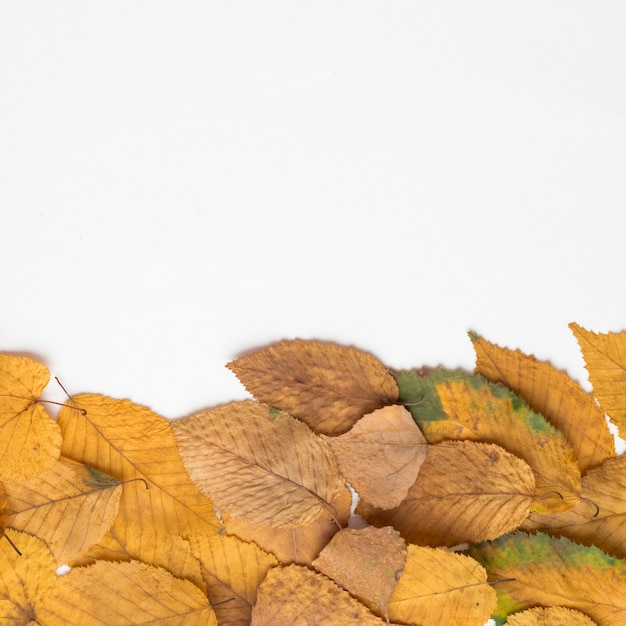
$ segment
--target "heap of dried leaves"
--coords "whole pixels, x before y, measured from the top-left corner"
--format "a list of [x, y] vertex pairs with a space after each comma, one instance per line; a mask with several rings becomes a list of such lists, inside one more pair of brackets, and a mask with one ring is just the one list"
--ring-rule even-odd
[[[2, 624], [323, 624], [483, 625], [489, 617], [514, 625], [624, 625], [626, 617], [626, 457], [617, 457], [604, 414], [626, 433], [626, 334], [594, 334], [572, 323], [595, 391], [590, 395], [563, 372], [518, 351], [506, 350], [470, 334], [477, 356], [475, 373], [434, 369], [391, 371], [366, 352], [314, 341], [284, 341], [228, 364], [257, 401], [232, 402], [173, 422], [129, 401], [91, 394], [74, 396], [53, 421], [38, 399], [50, 376], [46, 367], [26, 357], [0, 354], [0, 534], [0, 620]], [[361, 496], [356, 512], [366, 521], [359, 527], [347, 527], [352, 499], [347, 483]], [[63, 563], [73, 568], [62, 577], [54, 572]]]

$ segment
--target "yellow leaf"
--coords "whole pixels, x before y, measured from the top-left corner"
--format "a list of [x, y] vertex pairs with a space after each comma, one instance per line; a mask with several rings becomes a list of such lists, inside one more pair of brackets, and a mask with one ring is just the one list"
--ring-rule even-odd
[[250, 401], [243, 401], [208, 410], [172, 423], [185, 465], [194, 483], [214, 501], [216, 505], [234, 517], [254, 523], [282, 527], [305, 525], [317, 519], [344, 487], [344, 482], [328, 445], [318, 437], [302, 422], [283, 412], [273, 415], [269, 406]]
[[45, 366], [27, 357], [0, 354], [0, 480], [19, 480], [33, 476], [50, 467], [59, 457], [61, 445], [61, 434], [58, 426], [37, 401], [49, 379], [49, 371]]
[[399, 533], [391, 527], [375, 528], [370, 526], [362, 529], [344, 529], [338, 532], [313, 563], [316, 569], [330, 578], [357, 598], [374, 613], [382, 617], [387, 617], [387, 603], [398, 581], [406, 560], [406, 546]]
[[315, 341], [298, 340], [283, 341], [266, 349], [243, 356], [227, 365], [256, 399], [277, 407], [306, 422], [315, 432], [330, 435], [336, 435], [347, 431], [362, 416], [384, 406], [395, 403], [398, 397], [398, 388], [394, 379], [383, 365], [371, 355], [353, 348]]
[[572, 322], [569, 326], [577, 340], [584, 358], [595, 398], [599, 401], [602, 410], [606, 412], [617, 426], [622, 436], [626, 433], [626, 332], [599, 334], [586, 330]]
[[84, 465], [62, 457], [48, 469], [31, 479], [5, 483], [5, 488], [11, 507], [10, 525], [14, 528], [37, 536], [46, 542], [53, 554], [57, 565], [69, 563], [80, 554], [99, 541], [112, 524], [118, 512], [122, 486], [116, 482], [102, 488], [94, 487], [90, 482], [92, 475]]
[[482, 626], [489, 618], [496, 606], [496, 593], [488, 583], [485, 569], [476, 561], [466, 556], [438, 549], [408, 545], [406, 565], [388, 604], [390, 620], [422, 626], [439, 626], [445, 624], [455, 624], [471, 626]]
[[141, 481], [127, 482], [123, 485], [119, 516], [115, 523], [116, 532], [123, 536], [127, 525], [137, 525], [176, 534], [214, 534], [220, 528], [212, 504], [190, 480], [181, 460], [175, 438], [168, 421], [144, 407], [125, 400], [117, 400], [103, 396], [84, 394], [73, 398], [74, 405], [86, 411], [86, 415], [72, 408], [62, 408], [58, 418], [63, 434], [63, 454], [106, 473], [122, 481], [130, 481], [137, 478], [145, 479], [149, 488]]
[[251, 626], [262, 626], [324, 624], [331, 626], [382, 626], [385, 622], [375, 616], [364, 606], [326, 577], [301, 566], [292, 565], [285, 567], [277, 567], [270, 570], [258, 590], [258, 600], [252, 611]]
[[43, 541], [31, 535], [10, 529], [6, 529], [7, 536], [19, 548], [21, 555], [6, 541], [0, 541], [0, 618], [2, 624], [15, 624], [44, 623], [40, 613], [42, 601], [56, 583], [55, 566], [53, 556]]
[[214, 608], [220, 626], [248, 625], [250, 623], [252, 606], [256, 603], [258, 586], [265, 577], [270, 568], [279, 564], [276, 558], [260, 549], [256, 544], [241, 541], [233, 537], [216, 535], [212, 537], [190, 537], [189, 541], [193, 551], [200, 563], [202, 574], [208, 589], [208, 596]]
[[595, 622], [581, 612], [564, 607], [537, 607], [510, 615], [507, 619], [506, 626], [597, 626]]
[[415, 484], [410, 489], [407, 497], [398, 507], [385, 511], [378, 510], [361, 501], [356, 511], [375, 526], [393, 525], [408, 542], [434, 546], [452, 546], [467, 542], [476, 542], [497, 537], [518, 528], [529, 513], [534, 491], [534, 477], [532, 471], [525, 462], [496, 445], [464, 441], [448, 441], [430, 447]]
[[324, 437], [335, 454], [340, 470], [360, 496], [375, 506], [384, 509], [392, 508], [400, 504], [415, 481], [426, 456], [427, 446], [425, 439], [409, 412], [403, 406], [387, 406], [362, 417], [349, 432], [337, 437]]
[[603, 411], [598, 408], [592, 396], [584, 391], [579, 384], [570, 378], [566, 372], [555, 369], [550, 363], [538, 361], [535, 357], [526, 355], [519, 351], [513, 351], [490, 343], [480, 337], [471, 335], [477, 358], [476, 371], [492, 382], [500, 382], [516, 393], [522, 396], [532, 409], [546, 418], [555, 426], [564, 432], [573, 449], [583, 473], [599, 465], [607, 459], [615, 456], [614, 442], [606, 423]]
[[52, 590], [43, 599], [40, 614], [42, 623], [52, 626], [90, 626], [175, 624], [183, 626], [217, 626], [217, 620], [205, 595], [191, 582], [175, 578], [166, 570], [135, 561], [117, 563], [105, 561], [98, 561], [91, 566], [75, 568], [69, 573], [58, 578]]

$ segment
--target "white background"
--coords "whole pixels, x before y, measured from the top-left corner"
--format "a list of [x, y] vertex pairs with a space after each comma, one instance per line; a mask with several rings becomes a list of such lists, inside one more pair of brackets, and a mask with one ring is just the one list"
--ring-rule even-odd
[[[440, 2], [325, 2], [88, 2], [4, 1], [0, 4], [0, 350], [30, 354], [46, 363], [72, 393], [87, 391], [131, 398], [170, 418], [247, 395], [225, 363], [246, 351], [289, 337], [315, 338], [358, 346], [395, 368], [430, 365], [473, 368], [474, 356], [466, 331], [471, 328], [490, 340], [550, 360], [587, 385], [579, 349], [566, 324], [574, 320], [592, 331], [618, 331], [626, 328], [626, 80], [626, 7], [623, 2]], [[63, 393], [53, 383], [47, 396], [63, 401]]]

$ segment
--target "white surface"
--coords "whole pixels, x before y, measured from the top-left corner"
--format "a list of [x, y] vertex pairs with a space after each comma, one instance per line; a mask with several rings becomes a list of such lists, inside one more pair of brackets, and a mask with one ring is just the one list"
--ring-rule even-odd
[[[0, 350], [30, 353], [43, 360], [72, 393], [90, 391], [134, 399], [170, 418], [247, 395], [224, 364], [244, 351], [293, 336], [331, 340], [369, 350], [390, 367], [437, 365], [473, 367], [473, 350], [465, 332], [472, 328], [492, 341], [548, 359], [586, 382], [578, 347], [566, 324], [571, 321], [600, 332], [625, 329], [626, 82], [626, 6], [621, 2], [498, 2], [117, 2], [97, 3], [4, 1], [0, 6], [1, 287]], [[62, 400], [64, 395], [52, 384], [47, 396]]]

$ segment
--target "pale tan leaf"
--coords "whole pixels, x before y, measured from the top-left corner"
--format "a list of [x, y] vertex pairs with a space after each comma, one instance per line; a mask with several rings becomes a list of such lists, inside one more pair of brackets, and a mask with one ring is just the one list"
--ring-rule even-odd
[[306, 422], [317, 433], [336, 435], [347, 431], [362, 416], [384, 406], [395, 403], [398, 397], [398, 385], [383, 364], [371, 355], [356, 349], [317, 341], [297, 340], [279, 342], [266, 349], [243, 356], [227, 365], [256, 399], [286, 411]]
[[496, 607], [496, 592], [487, 582], [486, 570], [476, 561], [466, 556], [438, 549], [408, 545], [406, 565], [388, 604], [390, 620], [422, 626], [440, 626], [444, 624], [455, 624], [473, 626], [481, 626], [486, 622]]
[[408, 411], [403, 406], [389, 406], [377, 410], [361, 418], [349, 432], [337, 437], [324, 437], [335, 454], [340, 470], [359, 495], [373, 505], [383, 509], [393, 508], [399, 505], [406, 496], [410, 487], [414, 484], [427, 452], [427, 445], [423, 435]]
[[91, 566], [75, 568], [67, 574], [58, 578], [52, 590], [43, 599], [40, 614], [42, 623], [51, 626], [125, 626], [165, 624], [187, 626], [217, 626], [217, 620], [205, 595], [189, 581], [177, 579], [166, 570], [135, 561], [115, 563], [106, 561], [98, 561]]
[[387, 602], [397, 583], [406, 561], [406, 546], [399, 533], [391, 527], [375, 528], [370, 526], [362, 529], [344, 529], [338, 532], [313, 563], [316, 569], [330, 578], [357, 598], [374, 613], [382, 617], [387, 618]]
[[579, 384], [570, 378], [566, 372], [557, 370], [550, 363], [538, 361], [535, 357], [526, 355], [518, 350], [514, 351], [492, 344], [480, 337], [470, 334], [477, 357], [476, 371], [492, 382], [500, 382], [516, 393], [522, 396], [532, 409], [546, 418], [555, 426], [564, 432], [574, 451], [580, 468], [583, 473], [599, 465], [607, 459], [615, 456], [614, 441], [608, 429], [603, 411], [598, 408], [591, 394], [585, 392]]
[[277, 567], [269, 570], [266, 578], [259, 588], [257, 602], [252, 611], [251, 626], [262, 626], [323, 624], [330, 626], [382, 626], [385, 622], [375, 616], [364, 606], [326, 577], [301, 566], [291, 565], [286, 567]]
[[344, 487], [344, 480], [339, 472], [334, 457], [327, 444], [318, 437], [302, 422], [283, 412], [274, 412], [269, 406], [250, 401], [243, 401], [211, 409], [172, 423], [186, 468], [195, 484], [222, 509], [234, 517], [257, 524], [265, 524], [277, 527], [303, 526], [317, 519]]
[[510, 615], [507, 619], [506, 626], [597, 626], [597, 624], [587, 616], [581, 612], [564, 607], [536, 607]]
[[53, 554], [57, 565], [69, 563], [79, 555], [98, 542], [111, 526], [118, 512], [122, 486], [116, 481], [99, 488], [93, 484], [93, 475], [86, 466], [62, 457], [48, 469], [31, 479], [4, 483], [11, 510], [9, 522], [12, 527], [37, 536], [46, 542]]
[[525, 462], [496, 445], [466, 441], [448, 441], [430, 447], [417, 480], [400, 506], [386, 511], [377, 510], [362, 501], [356, 511], [375, 526], [393, 525], [408, 542], [433, 546], [452, 546], [467, 542], [476, 542], [494, 538], [518, 528], [529, 513], [534, 491], [534, 477], [531, 469]]

